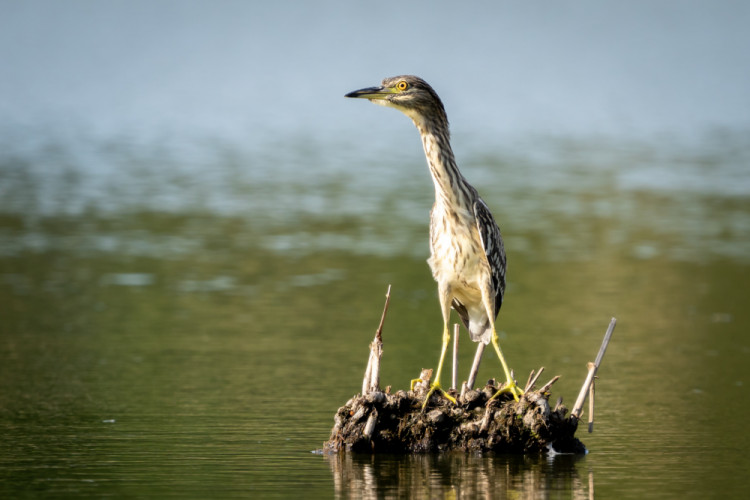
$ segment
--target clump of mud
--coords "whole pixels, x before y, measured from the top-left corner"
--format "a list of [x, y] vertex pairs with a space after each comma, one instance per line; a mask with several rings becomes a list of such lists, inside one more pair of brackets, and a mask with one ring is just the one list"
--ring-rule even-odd
[[349, 451], [371, 453], [419, 453], [456, 451], [528, 454], [561, 453], [586, 453], [585, 446], [574, 436], [579, 419], [566, 416], [568, 410], [560, 403], [554, 409], [550, 409], [548, 392], [529, 391], [516, 402], [508, 393], [491, 400], [497, 389], [491, 381], [482, 390], [468, 390], [456, 405], [439, 395], [433, 395], [425, 409], [421, 409], [425, 396], [419, 392], [401, 390], [395, 393], [376, 391], [354, 397], [336, 412], [330, 438], [324, 445], [324, 452]]

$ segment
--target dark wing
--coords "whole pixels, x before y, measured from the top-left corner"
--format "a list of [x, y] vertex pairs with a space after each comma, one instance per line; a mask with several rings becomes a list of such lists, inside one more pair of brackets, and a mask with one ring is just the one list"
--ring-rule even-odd
[[500, 230], [486, 204], [480, 198], [473, 205], [474, 214], [482, 245], [489, 264], [493, 290], [495, 299], [495, 315], [496, 317], [502, 305], [506, 282], [506, 256], [503, 242]]

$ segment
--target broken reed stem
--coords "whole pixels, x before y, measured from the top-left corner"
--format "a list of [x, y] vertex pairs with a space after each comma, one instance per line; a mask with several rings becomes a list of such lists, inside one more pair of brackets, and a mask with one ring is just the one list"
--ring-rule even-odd
[[382, 340], [379, 344], [377, 338], [370, 344], [370, 353], [362, 387], [362, 394], [366, 395], [375, 390], [378, 390], [379, 384], [379, 375], [380, 361], [382, 354]]
[[458, 378], [458, 352], [459, 330], [459, 324], [455, 323], [453, 332], [454, 336], [453, 349], [453, 365], [452, 380], [451, 389], [455, 390], [457, 386]]
[[377, 410], [373, 410], [369, 416], [363, 431], [363, 435], [368, 438], [371, 438], [375, 428], [377, 422], [378, 414]]
[[[589, 362], [587, 365], [588, 369], [588, 373], [580, 392], [571, 412], [571, 416], [579, 420], [582, 413], [584, 403], [592, 385], [597, 371], [600, 365], [609, 343], [616, 324], [616, 318], [613, 317], [611, 320], [594, 363]], [[590, 422], [590, 428], [593, 428], [593, 422]]]
[[432, 376], [433, 372], [433, 368], [423, 368], [418, 379], [414, 379], [417, 381], [414, 385], [412, 389], [417, 395], [422, 396], [426, 395], [430, 388], [430, 383]]
[[375, 338], [370, 345], [370, 353], [362, 387], [362, 394], [366, 395], [373, 391], [379, 390], [379, 376], [380, 362], [382, 355], [382, 331], [390, 300], [391, 285], [389, 285], [386, 294], [386, 298], [380, 322], [375, 334]]
[[593, 382], [596, 371], [596, 365], [591, 362], [587, 362], [588, 373], [577, 399], [571, 412], [571, 417], [580, 418], [584, 404], [590, 388]]
[[370, 353], [368, 357], [368, 361], [362, 385], [362, 394], [366, 396], [369, 392], [369, 389], [372, 369], [373, 361], [373, 357], [372, 344]]

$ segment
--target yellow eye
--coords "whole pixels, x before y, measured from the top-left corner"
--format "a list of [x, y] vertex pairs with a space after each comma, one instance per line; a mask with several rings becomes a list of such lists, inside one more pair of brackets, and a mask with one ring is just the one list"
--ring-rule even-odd
[[403, 91], [405, 91], [409, 86], [407, 82], [402, 80], [397, 85], [398, 90]]

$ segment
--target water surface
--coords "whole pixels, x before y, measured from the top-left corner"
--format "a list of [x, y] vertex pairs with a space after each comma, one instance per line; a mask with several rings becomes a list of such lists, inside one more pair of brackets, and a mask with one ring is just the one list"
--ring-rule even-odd
[[[709, 496], [718, 477], [726, 493], [741, 491], [747, 435], [744, 431], [748, 312], [750, 202], [735, 193], [737, 152], [726, 158], [707, 147], [707, 170], [727, 171], [727, 183], [699, 191], [690, 187], [629, 184], [631, 172], [649, 169], [653, 157], [675, 159], [645, 145], [611, 150], [607, 162], [598, 162], [608, 144], [564, 144], [549, 142], [549, 162], [476, 152], [465, 163], [502, 224], [510, 262], [508, 295], [499, 320], [504, 351], [521, 379], [538, 366], [563, 377], [553, 392], [572, 403], [611, 316], [620, 321], [600, 375], [596, 433], [580, 435], [591, 451], [586, 457], [525, 458], [499, 457], [322, 457], [311, 453], [327, 438], [336, 408], [357, 392], [387, 285], [393, 285], [393, 300], [386, 324], [382, 384], [402, 388], [424, 367], [437, 362], [441, 319], [426, 258], [427, 214], [432, 196], [426, 169], [417, 155], [389, 175], [407, 180], [370, 190], [364, 175], [347, 184], [330, 178], [304, 188], [280, 173], [258, 181], [228, 160], [243, 153], [219, 147], [204, 154], [215, 159], [207, 173], [199, 165], [144, 169], [124, 151], [102, 146], [93, 159], [95, 165], [116, 164], [118, 173], [102, 177], [94, 190], [86, 161], [67, 161], [76, 152], [50, 146], [28, 156], [6, 154], [2, 168], [4, 185], [0, 279], [3, 308], [0, 424], [3, 428], [2, 483], [6, 494], [34, 491], [89, 496], [107, 494], [177, 496], [189, 495], [347, 496], [366, 486], [387, 496], [407, 494], [588, 495], [638, 496], [653, 491], [676, 496]], [[498, 376], [500, 368], [489, 356], [479, 378]], [[460, 367], [469, 367], [472, 350], [464, 336]], [[678, 160], [698, 173], [700, 161], [691, 157]], [[53, 175], [43, 175], [45, 160], [61, 166]], [[211, 182], [192, 182], [193, 170]], [[363, 158], [364, 172], [379, 166]], [[159, 165], [178, 164], [167, 154]], [[498, 172], [496, 181], [478, 165]], [[186, 184], [170, 194], [180, 178]]]

